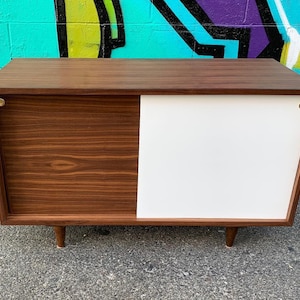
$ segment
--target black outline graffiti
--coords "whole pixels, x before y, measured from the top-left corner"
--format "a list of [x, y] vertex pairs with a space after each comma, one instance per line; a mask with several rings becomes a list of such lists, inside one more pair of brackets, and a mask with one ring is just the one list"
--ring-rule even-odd
[[118, 35], [117, 39], [112, 39], [112, 48], [114, 49], [116, 48], [125, 46], [125, 32], [123, 16], [121, 6], [119, 0], [112, 0], [114, 6], [116, 17], [117, 24], [118, 28]]
[[55, 6], [57, 25], [58, 41], [59, 47], [60, 57], [68, 57], [67, 37], [66, 23], [65, 4], [64, 0], [55, 0]]
[[[100, 26], [101, 38], [99, 48], [98, 58], [109, 58], [113, 49], [125, 46], [125, 33], [123, 17], [121, 8], [119, 0], [112, 0], [113, 5], [115, 10], [118, 32], [118, 37], [115, 39], [112, 38], [111, 26], [108, 13], [105, 5], [103, 0], [93, 0], [95, 5], [100, 22]], [[54, 0], [55, 2], [57, 25], [58, 41], [59, 45], [60, 57], [68, 57], [68, 44], [66, 22], [66, 11], [65, 4], [64, 0]]]
[[165, 2], [164, 0], [151, 0], [151, 1], [159, 11], [174, 29], [177, 33], [185, 42], [189, 47], [199, 55], [208, 55], [212, 56], [216, 58], [224, 58], [224, 52], [225, 46], [219, 45], [210, 45], [202, 44], [198, 43], [192, 33], [188, 29], [177, 17]]
[[258, 58], [268, 57], [272, 57], [278, 61], [280, 61], [281, 56], [284, 43], [282, 36], [279, 32], [277, 26], [275, 22], [268, 4], [267, 0], [256, 0], [256, 2], [262, 21], [263, 24], [267, 24], [267, 26], [264, 26], [267, 36], [269, 40], [269, 43], [263, 51], [259, 54]]

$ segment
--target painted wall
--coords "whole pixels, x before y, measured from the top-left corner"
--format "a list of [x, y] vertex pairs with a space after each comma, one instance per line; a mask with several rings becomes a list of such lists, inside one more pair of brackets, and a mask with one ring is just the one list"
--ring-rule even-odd
[[300, 1], [296, 0], [142, 0], [135, 1], [129, 0], [0, 0], [0, 68], [14, 58], [23, 57], [94, 57], [133, 58], [211, 58], [216, 57], [233, 58], [246, 57], [250, 58], [273, 57], [300, 74]]

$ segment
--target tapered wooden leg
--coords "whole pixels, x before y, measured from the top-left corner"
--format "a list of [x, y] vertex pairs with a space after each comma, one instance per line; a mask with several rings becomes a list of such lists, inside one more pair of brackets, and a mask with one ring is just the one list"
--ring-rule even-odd
[[64, 226], [53, 226], [54, 231], [56, 236], [57, 247], [60, 248], [65, 247], [65, 233], [66, 227]]
[[227, 227], [226, 230], [226, 246], [228, 247], [232, 247], [237, 233], [238, 231], [238, 227]]

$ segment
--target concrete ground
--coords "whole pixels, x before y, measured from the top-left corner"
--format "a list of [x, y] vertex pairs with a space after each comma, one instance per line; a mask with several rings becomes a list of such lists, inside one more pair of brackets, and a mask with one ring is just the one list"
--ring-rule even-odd
[[41, 226], [0, 226], [0, 299], [159, 299], [274, 299], [293, 300], [300, 299], [300, 210], [299, 207], [293, 227], [252, 227], [240, 229], [233, 248], [229, 249], [225, 247], [224, 227], [106, 227], [92, 226], [68, 227], [66, 241], [67, 247], [63, 249], [56, 249], [53, 228]]

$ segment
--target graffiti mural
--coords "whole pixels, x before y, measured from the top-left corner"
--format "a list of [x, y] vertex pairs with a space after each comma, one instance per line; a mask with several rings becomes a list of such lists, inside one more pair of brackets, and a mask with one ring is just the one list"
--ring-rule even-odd
[[112, 49], [124, 46], [125, 42], [125, 35], [122, 12], [119, 0], [55, 0], [55, 4], [57, 20], [57, 27], [60, 57], [89, 57], [93, 58], [98, 57], [110, 57]]
[[[264, 24], [275, 24], [270, 10], [266, 0], [254, 0], [240, 1], [244, 5], [236, 5], [237, 0], [230, 0], [224, 1], [212, 0], [208, 1], [202, 0], [179, 0], [183, 5], [214, 39], [239, 40], [239, 47], [237, 57], [241, 58], [272, 57], [279, 61], [283, 45], [282, 37], [276, 27], [264, 27]], [[199, 43], [175, 14], [172, 10], [172, 7], [176, 1], [152, 0], [151, 1], [186, 43], [199, 55], [211, 55], [215, 57], [224, 57], [224, 47], [217, 45], [206, 45]], [[231, 24], [229, 25], [217, 25], [219, 24]], [[171, 2], [172, 6], [166, 3]], [[246, 15], [245, 11], [249, 12]]]
[[196, 59], [205, 58], [273, 58], [300, 74], [300, 15], [300, 1], [296, 0], [136, 0], [20, 0], [0, 1], [0, 43], [0, 67], [4, 66], [11, 59], [17, 57], [80, 57], [103, 58], [192, 58]]
[[289, 37], [289, 41], [285, 46], [282, 57], [282, 63], [284, 63], [287, 67], [291, 69], [296, 66], [299, 57], [300, 49], [300, 35], [296, 29], [291, 25], [288, 19], [285, 11], [281, 2], [281, 0], [274, 0], [285, 30], [287, 36]]

